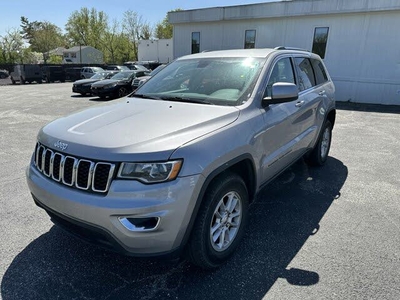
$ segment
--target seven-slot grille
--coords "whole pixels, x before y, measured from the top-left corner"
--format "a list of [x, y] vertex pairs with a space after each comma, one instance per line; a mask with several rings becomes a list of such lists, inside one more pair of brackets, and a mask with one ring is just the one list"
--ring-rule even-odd
[[72, 156], [62, 154], [54, 151], [38, 143], [35, 150], [34, 159], [34, 163], [37, 169], [46, 176], [65, 185], [78, 188], [78, 189], [103, 193], [107, 192], [115, 170], [115, 164], [104, 162], [94, 162], [89, 160], [77, 158]]

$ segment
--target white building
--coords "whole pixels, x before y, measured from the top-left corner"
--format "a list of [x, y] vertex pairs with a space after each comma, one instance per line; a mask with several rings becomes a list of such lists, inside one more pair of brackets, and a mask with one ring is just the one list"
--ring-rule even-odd
[[276, 2], [183, 11], [169, 13], [169, 22], [174, 25], [173, 41], [175, 57], [206, 50], [232, 49], [250, 47], [261, 48], [265, 47], [288, 46], [308, 49], [321, 55], [335, 83], [337, 91], [337, 100], [363, 103], [400, 104], [400, 37], [399, 33], [400, 23], [400, 0], [288, 0]]
[[162, 63], [168, 63], [173, 60], [173, 39], [158, 39], [156, 40], [140, 40], [138, 43], [138, 61], [156, 61]]
[[103, 57], [103, 53], [95, 48], [94, 48], [90, 46], [74, 46], [74, 47], [67, 49], [63, 50], [63, 62], [66, 63], [75, 63], [80, 64], [78, 63], [89, 64], [103, 64], [104, 62]]

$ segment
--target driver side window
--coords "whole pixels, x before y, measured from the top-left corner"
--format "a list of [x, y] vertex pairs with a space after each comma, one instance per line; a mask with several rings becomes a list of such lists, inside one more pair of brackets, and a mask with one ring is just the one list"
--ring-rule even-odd
[[271, 97], [272, 95], [272, 85], [277, 82], [284, 82], [296, 84], [295, 81], [292, 63], [290, 58], [283, 58], [276, 62], [276, 63], [273, 68], [268, 81], [266, 91], [265, 89], [264, 97]]

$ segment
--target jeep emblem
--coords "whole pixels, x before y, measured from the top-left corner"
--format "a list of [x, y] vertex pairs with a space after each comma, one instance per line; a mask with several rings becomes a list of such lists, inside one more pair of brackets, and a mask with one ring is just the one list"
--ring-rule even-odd
[[68, 145], [67, 143], [64, 143], [58, 140], [58, 141], [54, 143], [54, 147], [61, 149], [63, 151], [67, 149]]

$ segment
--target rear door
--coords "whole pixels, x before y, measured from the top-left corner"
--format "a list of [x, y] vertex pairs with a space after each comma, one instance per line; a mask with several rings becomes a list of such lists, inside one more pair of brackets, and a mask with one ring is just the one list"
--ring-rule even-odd
[[300, 116], [296, 120], [296, 126], [298, 126], [300, 130], [300, 135], [298, 138], [298, 142], [296, 151], [303, 151], [306, 149], [311, 147], [318, 134], [321, 123], [318, 119], [321, 119], [319, 110], [325, 93], [323, 85], [319, 84], [320, 79], [317, 80], [313, 65], [314, 59], [307, 57], [296, 56], [294, 59], [298, 82], [299, 94], [299, 98], [297, 105], [301, 110]]

